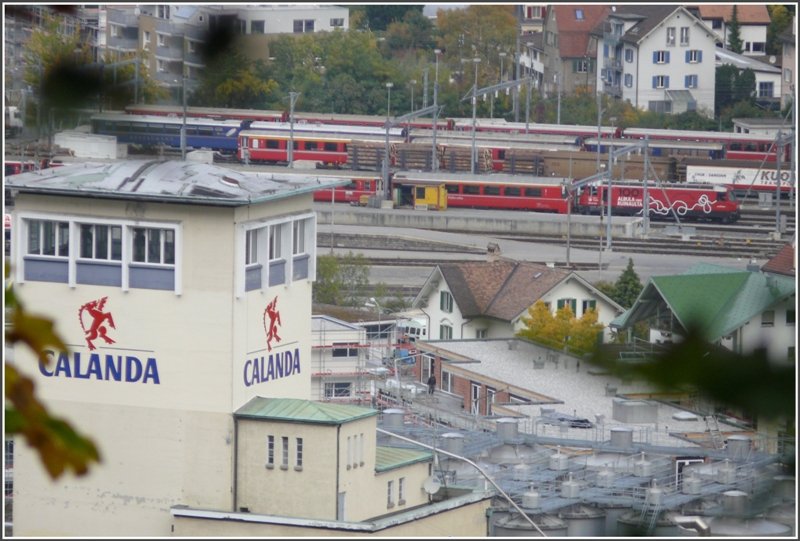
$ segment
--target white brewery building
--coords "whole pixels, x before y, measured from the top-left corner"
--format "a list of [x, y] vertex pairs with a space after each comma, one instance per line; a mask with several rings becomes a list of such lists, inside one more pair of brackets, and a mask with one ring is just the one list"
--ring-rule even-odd
[[14, 536], [133, 536], [446, 535], [463, 536], [486, 535], [486, 511], [493, 495], [485, 490], [464, 490], [445, 499], [431, 496], [432, 453], [424, 448], [409, 449], [376, 444], [377, 411], [367, 407], [311, 401], [311, 302], [316, 260], [316, 224], [311, 193], [321, 187], [347, 183], [295, 173], [242, 173], [204, 163], [132, 160], [112, 163], [85, 163], [7, 177], [6, 187], [14, 198], [11, 263], [14, 289], [28, 310], [52, 319], [69, 352], [53, 351], [48, 365], [40, 365], [26, 347], [8, 351], [6, 356], [35, 381], [37, 394], [50, 408], [96, 442], [103, 461], [82, 478], [68, 473], [54, 482], [47, 476], [37, 454], [19, 436], [14, 447], [13, 530]]

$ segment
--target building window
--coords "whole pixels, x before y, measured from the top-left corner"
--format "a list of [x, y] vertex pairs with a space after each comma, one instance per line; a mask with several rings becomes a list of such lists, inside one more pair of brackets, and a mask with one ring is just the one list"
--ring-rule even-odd
[[681, 27], [680, 30], [680, 45], [684, 46], [688, 46], [689, 44], [689, 27]]
[[282, 437], [282, 460], [281, 469], [288, 469], [289, 455], [289, 437]]
[[149, 31], [144, 31], [143, 34], [143, 48], [146, 49], [148, 48], [150, 43], [151, 43], [151, 32]]
[[582, 303], [582, 314], [584, 314], [588, 312], [586, 311], [592, 310], [596, 311], [596, 300], [583, 300]]
[[298, 470], [302, 469], [303, 465], [303, 438], [298, 437], [296, 440], [296, 464], [295, 469]]
[[143, 262], [155, 264], [170, 265], [175, 264], [175, 232], [170, 229], [148, 228], [132, 227], [133, 239], [133, 249], [132, 260], [135, 262]]
[[792, 309], [790, 309], [786, 311], [786, 325], [789, 326], [795, 326], [796, 311]]
[[712, 19], [711, 23], [712, 25], [712, 29], [721, 29], [722, 27], [722, 19]]
[[163, 60], [159, 59], [157, 59], [157, 63], [156, 68], [157, 66], [157, 72], [162, 73], [166, 71], [166, 64]]
[[265, 21], [261, 20], [252, 20], [251, 23], [251, 34], [265, 34]]
[[761, 327], [774, 327], [775, 314], [774, 310], [767, 310], [762, 313], [761, 322]]
[[452, 339], [452, 332], [453, 330], [451, 326], [445, 324], [441, 324], [439, 329], [440, 335], [440, 339], [443, 340], [448, 340]]
[[441, 373], [441, 378], [442, 380], [440, 386], [440, 390], [447, 392], [452, 392], [453, 378], [452, 373], [442, 370]]
[[296, 255], [306, 253], [305, 246], [305, 220], [297, 220], [293, 222], [293, 254]]
[[486, 411], [486, 415], [492, 415], [492, 406], [495, 401], [496, 394], [496, 390], [490, 387], [486, 387], [486, 405], [485, 409]]
[[359, 465], [364, 466], [364, 434], [360, 433], [358, 437], [357, 457], [359, 462]]
[[339, 398], [349, 398], [351, 395], [352, 382], [326, 382], [324, 388], [324, 399]]
[[453, 309], [453, 298], [451, 294], [447, 291], [440, 291], [440, 308], [443, 312], [448, 313], [452, 313]]
[[764, 42], [753, 42], [752, 45], [752, 50], [753, 52], [764, 53], [766, 49], [766, 43]]
[[578, 73], [587, 73], [589, 65], [588, 60], [583, 59], [581, 60], [573, 60], [573, 72]]
[[696, 75], [686, 75], [685, 78], [685, 88], [689, 89], [693, 89], [698, 87], [698, 76]]
[[358, 351], [355, 346], [358, 344], [348, 343], [338, 343], [334, 342], [332, 345], [332, 357], [338, 358], [345, 357], [358, 357]]
[[792, 70], [789, 68], [784, 68], [784, 82], [790, 83], [792, 80]]
[[676, 31], [675, 27], [669, 27], [667, 28], [666, 37], [666, 45], [669, 46], [675, 46], [676, 36]]
[[168, 5], [159, 5], [158, 8], [158, 18], [165, 19], [169, 19], [170, 17], [170, 6]]
[[625, 49], [624, 54], [625, 60], [628, 64], [633, 62], [634, 53], [633, 49]]
[[330, 20], [330, 26], [335, 28], [344, 26], [344, 19], [342, 18], [333, 18], [331, 19]]
[[632, 87], [633, 83], [633, 79], [632, 74], [625, 74], [624, 77], [624, 82], [625, 86], [629, 88]]
[[166, 38], [165, 34], [157, 33], [157, 46], [160, 47], [165, 47], [166, 45]]
[[269, 260], [271, 261], [276, 260], [281, 258], [282, 252], [281, 245], [283, 224], [276, 224], [269, 227]]
[[622, 23], [613, 23], [613, 33], [618, 36], [622, 35], [624, 30], [624, 24]]
[[275, 437], [271, 435], [267, 437], [267, 459], [266, 464], [267, 468], [274, 468], [275, 448]]
[[348, 470], [352, 468], [351, 463], [352, 465], [353, 459], [353, 440], [356, 436], [347, 436], [347, 457], [346, 466]]
[[702, 62], [702, 50], [687, 50], [685, 59], [686, 63], [698, 63]]
[[758, 96], [761, 98], [772, 98], [774, 95], [774, 83], [770, 81], [770, 82], [763, 81], [759, 83]]
[[293, 20], [293, 33], [303, 33], [314, 32], [314, 20], [308, 19], [310, 20]]
[[584, 13], [583, 9], [575, 9], [575, 16], [576, 20], [584, 20]]
[[570, 308], [572, 314], [576, 316], [576, 310], [577, 300], [573, 298], [566, 298], [557, 300], [557, 310], [559, 310], [566, 306]]
[[476, 329], [476, 339], [486, 339], [487, 337], [488, 330], [485, 328], [481, 329]]
[[122, 230], [121, 226], [116, 226], [85, 224], [81, 224], [80, 229], [80, 240], [81, 250], [80, 257], [86, 259], [111, 260], [121, 260], [122, 256]]
[[28, 223], [28, 248], [27, 253], [33, 255], [69, 257], [69, 222], [59, 222], [48, 220], [30, 220]]
[[401, 477], [398, 481], [398, 504], [401, 505], [405, 504], [405, 478]]
[[659, 89], [662, 88], [669, 88], [669, 76], [658, 75], [660, 76], [653, 76], [653, 88]]
[[390, 479], [387, 483], [387, 508], [391, 508], [394, 507], [393, 493], [394, 491], [394, 481]]
[[470, 414], [479, 414], [479, 410], [480, 390], [481, 387], [479, 383], [470, 382]]
[[246, 250], [245, 261], [246, 265], [250, 265], [258, 263], [258, 252], [257, 248], [258, 244], [258, 229], [255, 229], [246, 231]]
[[669, 63], [670, 56], [668, 51], [659, 50], [653, 52], [653, 63], [658, 64], [664, 64]]

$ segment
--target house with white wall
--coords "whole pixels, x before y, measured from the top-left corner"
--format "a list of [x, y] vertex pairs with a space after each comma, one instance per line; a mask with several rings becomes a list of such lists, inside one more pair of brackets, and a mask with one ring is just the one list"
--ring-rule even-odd
[[[606, 326], [623, 311], [622, 307], [575, 273], [538, 264], [505, 260], [500, 261], [451, 263], [437, 265], [412, 303], [412, 308], [419, 309], [429, 318], [428, 340], [509, 338], [525, 327], [521, 319], [528, 316], [528, 309], [541, 299], [553, 313], [566, 304], [570, 306], [575, 316], [581, 318], [590, 308], [597, 311], [599, 323]], [[605, 338], [610, 338], [610, 332], [605, 330]]]
[[312, 381], [311, 396], [313, 400], [354, 402], [360, 399], [370, 400], [367, 394], [370, 374], [367, 370], [366, 361], [369, 354], [365, 327], [350, 323], [325, 315], [312, 315], [311, 374]]
[[654, 332], [651, 336], [670, 337], [675, 342], [691, 328], [699, 330], [709, 343], [720, 345], [736, 353], [745, 355], [764, 349], [772, 362], [795, 362], [796, 328], [796, 290], [795, 277], [765, 272], [756, 267], [743, 270], [708, 264], [698, 264], [679, 275], [655, 276], [645, 286], [631, 309], [612, 323], [612, 327], [622, 330], [627, 329], [637, 322], [646, 321]]
[[662, 4], [645, 5], [624, 5], [614, 6], [600, 25], [593, 29], [592, 34], [598, 41], [596, 62], [598, 67], [596, 76], [598, 88], [610, 95], [627, 101], [639, 109], [672, 114], [695, 110], [708, 116], [713, 116], [715, 95], [715, 64], [716, 36], [703, 22], [681, 6]]
[[[736, 7], [736, 18], [738, 22], [743, 54], [757, 56], [766, 54], [767, 31], [771, 21], [766, 4], [746, 3], [738, 3]], [[727, 49], [734, 12], [734, 4], [721, 4], [709, 3], [703, 5], [687, 7], [693, 12], [714, 32], [722, 47]]]
[[768, 63], [751, 56], [740, 55], [729, 50], [718, 48], [715, 52], [716, 66], [731, 65], [735, 67], [741, 72], [747, 69], [751, 70], [755, 77], [755, 97], [758, 103], [764, 107], [778, 104], [780, 97], [782, 70], [777, 58], [771, 57], [774, 63]]

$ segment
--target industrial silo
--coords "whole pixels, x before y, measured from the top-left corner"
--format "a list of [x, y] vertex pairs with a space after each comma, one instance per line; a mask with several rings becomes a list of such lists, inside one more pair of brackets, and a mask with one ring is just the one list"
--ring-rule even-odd
[[567, 523], [567, 536], [584, 538], [589, 537], [597, 537], [605, 535], [605, 518], [606, 514], [603, 510], [584, 504], [576, 504], [560, 512], [558, 516]]
[[[542, 537], [537, 529], [517, 511], [511, 511], [507, 513], [497, 513], [493, 515], [492, 536], [499, 537]], [[549, 514], [536, 514], [532, 515], [528, 514], [531, 519], [547, 537], [563, 537], [567, 536], [567, 524], [561, 519], [556, 516]]]
[[675, 537], [680, 535], [678, 526], [672, 518], [674, 514], [669, 512], [663, 512], [659, 514], [655, 522], [651, 525], [651, 518], [648, 514], [643, 519], [641, 510], [633, 509], [622, 514], [618, 520], [618, 535], [622, 537], [632, 537], [645, 535], [649, 537]]

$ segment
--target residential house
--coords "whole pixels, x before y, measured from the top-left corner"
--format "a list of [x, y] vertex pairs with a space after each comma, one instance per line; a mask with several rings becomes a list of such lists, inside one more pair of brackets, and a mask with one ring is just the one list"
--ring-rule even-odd
[[795, 290], [796, 286], [794, 277], [759, 271], [758, 267], [741, 270], [707, 264], [699, 264], [679, 275], [651, 277], [631, 309], [612, 323], [612, 327], [622, 330], [644, 320], [651, 327], [651, 341], [674, 341], [691, 327], [699, 329], [710, 344], [718, 344], [736, 353], [749, 354], [760, 349], [765, 349], [769, 358], [775, 362], [795, 362], [796, 326]]
[[[736, 15], [739, 26], [739, 34], [742, 41], [742, 52], [746, 55], [764, 55], [766, 51], [767, 30], [771, 21], [766, 4], [740, 3], [736, 5]], [[731, 24], [733, 17], [733, 4], [721, 4], [710, 3], [697, 6], [686, 7], [694, 13], [713, 31], [722, 47], [727, 50]]]
[[715, 94], [714, 56], [716, 39], [710, 29], [683, 7], [665, 4], [615, 6], [591, 33], [598, 42], [596, 61], [599, 69], [596, 75], [598, 88], [609, 95], [625, 100], [640, 109], [663, 113], [678, 114], [687, 111], [694, 110], [713, 117]]
[[718, 48], [715, 52], [716, 66], [729, 65], [735, 66], [740, 72], [746, 69], [751, 70], [755, 77], [755, 97], [758, 104], [762, 107], [767, 109], [779, 107], [782, 72], [781, 68], [776, 57], [770, 58], [775, 62], [763, 61], [759, 58], [737, 54], [729, 50]]
[[776, 274], [785, 276], [796, 277], [796, 236], [791, 242], [785, 245], [777, 254], [761, 267], [761, 270], [766, 273]]
[[587, 88], [590, 94], [594, 94], [596, 83], [597, 39], [591, 39], [590, 32], [610, 11], [610, 6], [586, 4], [578, 5], [550, 5], [545, 13], [544, 28], [544, 78], [543, 93], [545, 97], [559, 94], [572, 94], [579, 88]]
[[544, 21], [548, 6], [547, 4], [523, 4], [518, 7], [518, 13], [520, 17], [519, 22], [521, 32], [526, 33], [536, 32], [540, 33], [543, 29]]
[[788, 29], [781, 34], [779, 38], [782, 45], [782, 63], [783, 75], [780, 88], [781, 98], [781, 109], [786, 108], [788, 104], [792, 103], [795, 99], [796, 61], [796, 36], [797, 32], [796, 25], [796, 16], [793, 16], [791, 29]]
[[354, 402], [364, 398], [369, 386], [369, 374], [366, 362], [369, 354], [365, 328], [361, 326], [323, 315], [313, 315], [312, 320], [312, 343], [311, 376], [312, 380], [311, 397], [315, 400]]
[[[437, 266], [423, 285], [411, 306], [422, 310], [429, 318], [428, 340], [505, 338], [512, 337], [524, 327], [522, 317], [528, 317], [528, 309], [541, 299], [553, 313], [565, 305], [569, 305], [576, 317], [581, 317], [590, 309], [597, 310], [598, 322], [606, 326], [623, 311], [622, 307], [575, 273], [534, 263], [501, 260], [486, 262], [445, 263]], [[609, 338], [611, 333], [607, 330], [604, 337]]]
[[543, 32], [531, 32], [529, 33], [523, 33], [520, 37], [521, 48], [520, 59], [520, 77], [524, 78], [531, 77], [533, 89], [542, 89], [544, 78], [544, 66], [543, 59], [544, 55], [543, 46]]

